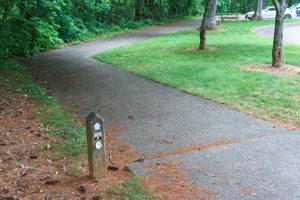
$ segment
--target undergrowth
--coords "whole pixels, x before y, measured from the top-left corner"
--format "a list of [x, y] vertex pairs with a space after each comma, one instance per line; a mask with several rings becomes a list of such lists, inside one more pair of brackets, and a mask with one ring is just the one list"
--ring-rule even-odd
[[67, 112], [63, 110], [57, 101], [49, 95], [48, 97], [46, 90], [33, 82], [32, 78], [28, 75], [24, 66], [11, 60], [0, 60], [0, 87], [4, 86], [10, 88], [10, 91], [26, 96], [31, 101], [35, 102], [36, 106], [35, 117], [41, 118], [42, 126], [46, 132], [59, 137], [63, 139], [61, 140], [52, 141], [50, 145], [52, 150], [50, 157], [54, 159], [77, 157], [86, 152], [85, 142], [86, 140], [85, 129], [83, 126], [76, 124]]

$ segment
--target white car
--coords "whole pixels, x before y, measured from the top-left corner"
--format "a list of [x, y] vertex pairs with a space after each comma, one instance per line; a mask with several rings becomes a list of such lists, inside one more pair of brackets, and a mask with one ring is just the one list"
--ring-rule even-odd
[[[262, 10], [262, 16], [264, 20], [273, 19], [275, 19], [276, 15], [276, 10], [274, 6], [270, 6]], [[297, 18], [296, 10], [295, 9], [287, 8], [285, 12], [284, 19], [292, 19]], [[253, 17], [254, 13], [254, 11], [250, 11], [252, 12], [248, 12], [245, 17], [247, 19], [251, 19]]]
[[289, 8], [296, 11], [297, 17], [300, 17], [300, 3], [297, 3], [293, 5]]

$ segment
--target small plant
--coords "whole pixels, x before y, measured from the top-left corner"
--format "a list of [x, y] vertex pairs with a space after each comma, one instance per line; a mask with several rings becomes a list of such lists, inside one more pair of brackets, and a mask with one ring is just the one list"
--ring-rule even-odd
[[74, 166], [71, 165], [70, 169], [68, 170], [68, 174], [74, 176], [78, 175], [82, 173], [83, 168], [81, 164], [77, 164]]
[[131, 179], [130, 179], [121, 184], [120, 184], [108, 189], [106, 192], [110, 197], [116, 196], [120, 197], [123, 200], [142, 200], [140, 199], [147, 200], [154, 200], [156, 199], [153, 194], [149, 190], [145, 189], [138, 178], [133, 178]]
[[39, 149], [40, 152], [44, 152], [47, 148], [47, 145], [43, 144], [40, 144]]
[[21, 167], [22, 163], [20, 160], [16, 160], [15, 163], [17, 167]]
[[39, 111], [35, 111], [34, 113], [34, 117], [37, 118], [41, 117], [42, 115], [43, 114]]

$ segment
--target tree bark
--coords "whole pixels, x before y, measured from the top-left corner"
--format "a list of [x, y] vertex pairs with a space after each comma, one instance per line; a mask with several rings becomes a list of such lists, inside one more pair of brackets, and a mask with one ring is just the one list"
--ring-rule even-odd
[[[202, 21], [202, 24], [200, 28], [200, 40], [199, 49], [205, 49], [206, 39], [206, 32], [207, 30], [211, 30], [213, 29], [209, 29], [214, 27], [214, 30], [216, 27], [216, 25], [211, 25], [214, 23], [214, 24], [216, 23], [215, 20], [216, 4], [216, 0], [207, 0], [205, 8], [205, 10]], [[214, 26], [212, 27], [210, 26]]]
[[205, 49], [206, 39], [206, 29], [201, 29], [200, 32], [200, 40], [199, 49]]
[[282, 57], [283, 31], [284, 15], [286, 8], [287, 5], [286, 0], [273, 0], [273, 3], [276, 9], [275, 27], [274, 34], [273, 42], [272, 59], [272, 67], [278, 68], [281, 67], [282, 63]]
[[207, 0], [204, 13], [202, 21], [202, 24], [200, 28], [200, 40], [199, 49], [205, 49], [206, 37], [206, 31], [208, 24], [208, 12], [210, 11], [208, 11], [210, 3], [211, 0]]
[[141, 12], [142, 4], [142, 0], [135, 0], [135, 20], [138, 21], [141, 19]]
[[209, 19], [209, 24], [207, 28], [209, 30], [214, 30], [218, 27], [215, 26], [217, 26], [216, 21], [216, 16], [217, 2], [216, 0], [212, 0], [210, 5], [208, 17]]
[[250, 19], [253, 21], [262, 21], [263, 19], [262, 14], [263, 0], [257, 0], [257, 3], [255, 12], [252, 18]]
[[277, 67], [275, 68], [281, 67], [282, 61], [282, 52], [283, 28], [283, 16], [280, 16], [280, 14], [276, 14], [275, 25], [274, 37], [273, 42], [272, 59], [272, 67]]

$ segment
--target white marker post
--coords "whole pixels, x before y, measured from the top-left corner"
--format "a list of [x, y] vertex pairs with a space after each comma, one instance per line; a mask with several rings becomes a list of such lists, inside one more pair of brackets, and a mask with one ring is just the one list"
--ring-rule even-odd
[[88, 149], [89, 174], [91, 178], [98, 178], [105, 177], [107, 173], [106, 158], [105, 140], [104, 125], [104, 120], [99, 117], [95, 112], [92, 112], [87, 116], [86, 121], [87, 145]]

